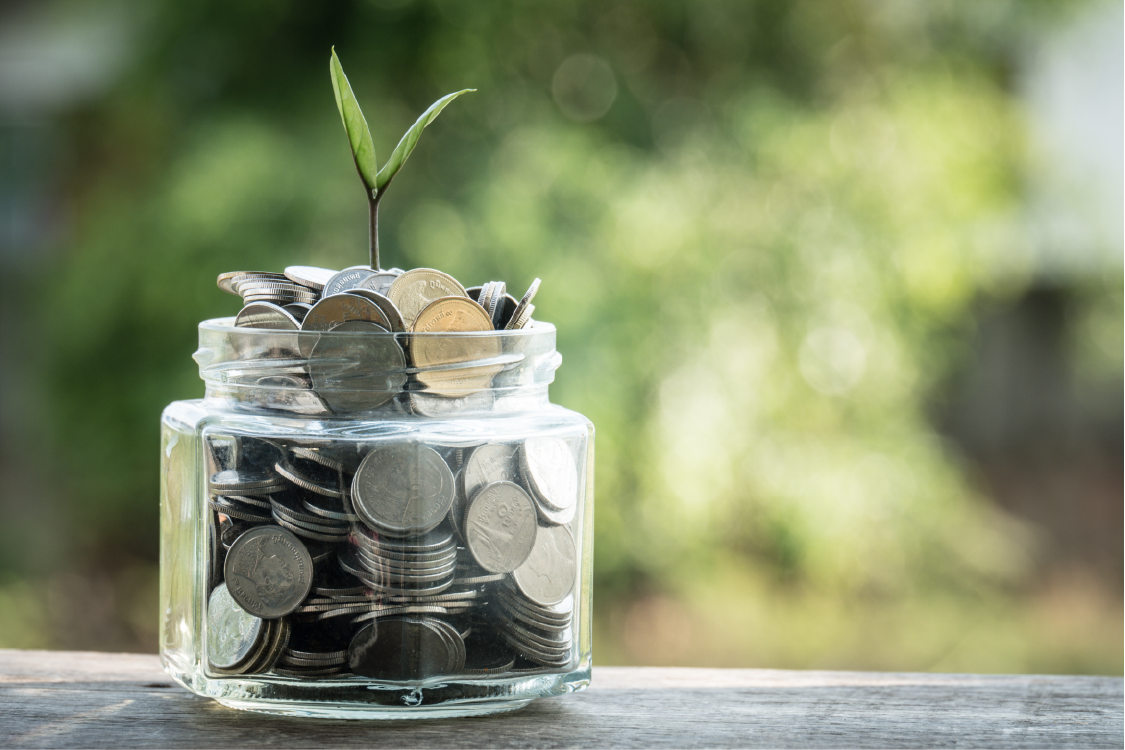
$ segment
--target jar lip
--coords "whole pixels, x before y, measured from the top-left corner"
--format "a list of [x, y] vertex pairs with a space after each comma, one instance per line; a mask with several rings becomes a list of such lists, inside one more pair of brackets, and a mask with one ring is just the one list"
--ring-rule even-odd
[[280, 333], [314, 333], [320, 335], [326, 335], [346, 337], [401, 337], [405, 336], [421, 338], [476, 337], [499, 337], [503, 339], [515, 339], [555, 333], [557, 328], [551, 323], [533, 320], [529, 326], [523, 329], [457, 332], [399, 332], [337, 331], [308, 331], [238, 327], [234, 325], [235, 316], [203, 320], [198, 324], [198, 329], [222, 333], [252, 336], [275, 336]]

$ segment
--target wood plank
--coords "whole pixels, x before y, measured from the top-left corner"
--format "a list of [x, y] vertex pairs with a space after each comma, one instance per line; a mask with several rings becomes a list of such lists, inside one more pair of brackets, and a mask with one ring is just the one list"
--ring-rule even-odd
[[116, 654], [0, 650], [0, 747], [319, 747], [571, 747], [575, 746], [634, 747], [1121, 747], [1125, 741], [1123, 679], [1115, 677], [1002, 676], [750, 670], [595, 668], [592, 688], [584, 693], [539, 701], [515, 713], [456, 720], [353, 722], [278, 717], [231, 710], [179, 688], [163, 673], [155, 656]]

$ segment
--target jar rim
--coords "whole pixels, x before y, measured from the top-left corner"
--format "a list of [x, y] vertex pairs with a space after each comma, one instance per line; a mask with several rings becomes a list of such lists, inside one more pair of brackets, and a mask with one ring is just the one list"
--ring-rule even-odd
[[401, 332], [337, 331], [315, 331], [307, 332], [298, 330], [239, 327], [234, 325], [235, 316], [203, 320], [198, 325], [199, 329], [221, 333], [255, 336], [275, 336], [280, 333], [315, 333], [321, 335], [348, 337], [393, 337], [442, 338], [455, 337], [459, 338], [492, 337], [499, 337], [503, 339], [530, 337], [547, 334], [553, 334], [557, 331], [554, 325], [543, 321], [533, 320], [528, 327], [522, 329], [450, 332], [419, 332], [407, 331]]

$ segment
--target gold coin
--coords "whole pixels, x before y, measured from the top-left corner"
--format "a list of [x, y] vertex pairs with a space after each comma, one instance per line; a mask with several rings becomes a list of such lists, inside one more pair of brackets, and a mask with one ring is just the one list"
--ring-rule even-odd
[[[486, 362], [499, 356], [501, 352], [500, 336], [462, 336], [458, 335], [436, 336], [426, 334], [457, 334], [469, 332], [485, 332], [493, 330], [491, 319], [481, 306], [467, 297], [451, 296], [434, 300], [416, 316], [413, 332], [420, 335], [412, 337], [410, 348], [412, 363], [418, 370], [417, 379], [427, 387], [428, 392], [444, 396], [459, 397], [488, 388], [494, 375], [502, 369], [501, 365]], [[466, 367], [448, 367], [464, 362]]]
[[391, 285], [386, 295], [398, 309], [402, 316], [406, 330], [412, 330], [415, 320], [421, 311], [438, 298], [452, 296], [467, 298], [467, 293], [461, 284], [455, 279], [448, 275], [434, 269], [420, 268], [402, 273]]

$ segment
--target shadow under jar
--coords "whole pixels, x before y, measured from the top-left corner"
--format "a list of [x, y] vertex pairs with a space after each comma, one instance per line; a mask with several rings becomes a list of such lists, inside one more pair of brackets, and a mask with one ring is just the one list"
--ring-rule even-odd
[[234, 327], [232, 318], [201, 322], [196, 360], [207, 389], [204, 399], [171, 403], [162, 415], [161, 560], [161, 659], [166, 670], [186, 688], [232, 707], [294, 715], [353, 718], [454, 717], [513, 709], [539, 698], [584, 689], [590, 682], [593, 497], [593, 426], [584, 416], [549, 403], [548, 387], [560, 362], [553, 325], [536, 322], [524, 330], [450, 334], [277, 331]]

